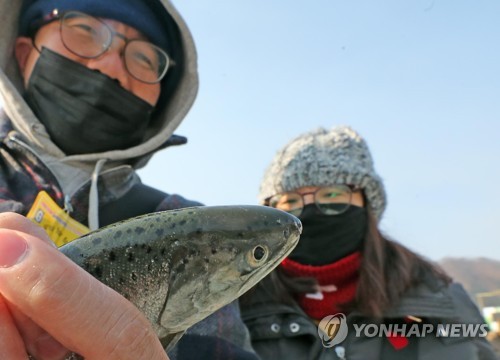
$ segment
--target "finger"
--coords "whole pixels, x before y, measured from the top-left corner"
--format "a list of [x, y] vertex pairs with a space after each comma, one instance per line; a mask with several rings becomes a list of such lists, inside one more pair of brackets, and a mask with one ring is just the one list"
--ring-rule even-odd
[[70, 350], [66, 348], [43, 329], [35, 323], [29, 317], [24, 314], [13, 304], [7, 304], [16, 326], [23, 340], [29, 354], [33, 355], [38, 360], [51, 360], [64, 359], [69, 354]]
[[27, 218], [17, 213], [8, 212], [6, 213], [0, 213], [0, 228], [15, 230], [30, 234], [41, 239], [55, 247], [56, 246], [52, 241], [46, 232], [43, 228]]
[[150, 324], [134, 306], [119, 294], [105, 286], [52, 247], [32, 236], [10, 230], [0, 229], [0, 293], [11, 303], [49, 333], [66, 347], [80, 354], [89, 360], [105, 359], [168, 359]]
[[[6, 304], [9, 309], [15, 324], [27, 348], [27, 351], [37, 359], [59, 359], [64, 358], [69, 351], [53, 338], [49, 334], [20, 311], [13, 305]], [[16, 213], [0, 213], [0, 228], [16, 230], [32, 234], [55, 247], [44, 229], [25, 217]]]
[[[16, 330], [23, 341], [21, 341], [23, 352], [22, 358], [26, 359], [26, 351], [40, 360], [62, 359], [70, 352], [44, 330], [16, 308], [13, 304], [8, 304], [2, 297], [2, 304], [9, 312], [14, 323], [15, 329], [2, 328], [5, 334], [1, 336], [0, 341], [8, 339], [8, 334], [13, 334]], [[6, 228], [33, 233], [46, 242], [53, 245], [51, 241], [44, 230], [23, 216], [15, 213], [0, 213], [0, 228]], [[11, 357], [6, 357], [0, 356], [1, 359]]]
[[0, 359], [10, 359], [15, 360], [19, 359], [26, 360], [27, 355], [24, 344], [11, 316], [10, 312], [2, 296], [0, 294]]

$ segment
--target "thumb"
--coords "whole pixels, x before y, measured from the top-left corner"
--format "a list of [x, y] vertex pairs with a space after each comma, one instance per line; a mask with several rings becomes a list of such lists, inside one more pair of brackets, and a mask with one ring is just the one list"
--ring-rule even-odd
[[13, 230], [0, 229], [0, 293], [4, 298], [50, 334], [65, 347], [82, 355], [87, 359], [168, 359], [150, 324], [137, 308], [116, 292], [101, 283], [47, 243], [26, 233]]

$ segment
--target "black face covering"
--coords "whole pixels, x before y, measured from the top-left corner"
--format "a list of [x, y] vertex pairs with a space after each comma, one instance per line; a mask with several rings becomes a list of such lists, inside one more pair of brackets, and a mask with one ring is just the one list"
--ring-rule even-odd
[[303, 231], [298, 244], [289, 256], [290, 259], [305, 265], [313, 265], [317, 266], [330, 264], [352, 253], [361, 249], [365, 236], [367, 224], [367, 214], [366, 209], [356, 206], [351, 205], [346, 212], [336, 215], [325, 215], [317, 208], [315, 204], [310, 204], [305, 206], [300, 217], [303, 227]]
[[119, 83], [105, 75], [68, 59], [50, 50], [43, 48], [31, 75], [26, 92], [26, 100], [39, 119], [46, 128], [53, 142], [68, 155], [92, 153], [123, 149], [137, 145], [142, 141], [150, 120], [153, 108], [150, 104], [121, 87]]

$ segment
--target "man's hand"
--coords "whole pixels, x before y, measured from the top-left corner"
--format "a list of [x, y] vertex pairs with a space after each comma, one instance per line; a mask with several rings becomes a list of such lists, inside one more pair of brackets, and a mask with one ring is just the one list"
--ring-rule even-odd
[[88, 360], [113, 359], [168, 359], [150, 324], [135, 306], [113, 290], [102, 284], [59, 252], [42, 229], [24, 217], [13, 213], [0, 214], [0, 324], [0, 359], [26, 359], [28, 353], [34, 356], [37, 360], [62, 359], [70, 352], [76, 352]]

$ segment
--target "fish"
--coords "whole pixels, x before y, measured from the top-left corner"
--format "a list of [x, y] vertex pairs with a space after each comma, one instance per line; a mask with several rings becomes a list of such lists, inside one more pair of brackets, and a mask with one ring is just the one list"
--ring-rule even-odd
[[239, 297], [272, 271], [297, 245], [302, 229], [301, 221], [291, 214], [270, 207], [254, 205], [201, 206], [151, 213], [115, 223], [92, 232], [61, 247], [60, 251], [104, 284], [112, 288], [134, 304], [151, 323], [156, 334], [167, 351], [172, 348], [188, 328]]

